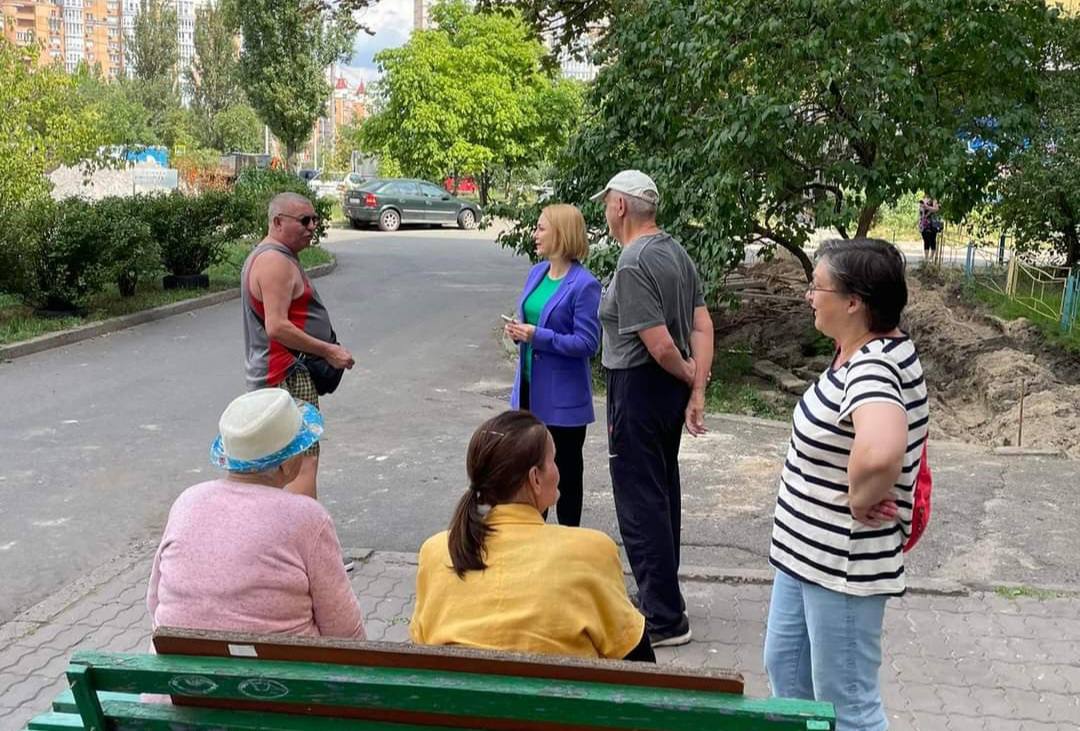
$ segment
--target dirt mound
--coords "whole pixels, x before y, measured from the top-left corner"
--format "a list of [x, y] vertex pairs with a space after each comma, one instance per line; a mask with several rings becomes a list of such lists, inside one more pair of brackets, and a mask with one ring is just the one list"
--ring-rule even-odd
[[[1035, 327], [1025, 320], [1000, 321], [962, 299], [958, 285], [919, 276], [915, 271], [909, 277], [909, 303], [902, 326], [916, 343], [926, 374], [931, 404], [931, 439], [945, 439], [996, 446], [1017, 446], [1059, 450], [1080, 459], [1080, 359], [1049, 346]], [[767, 358], [802, 376], [818, 372], [827, 365], [826, 346], [815, 334], [807, 306], [801, 299], [806, 286], [801, 267], [791, 258], [779, 255], [775, 260], [739, 269], [731, 278], [736, 291], [744, 295], [741, 306], [717, 319], [718, 348], [737, 344], [748, 346], [757, 358]], [[1023, 402], [1023, 428], [1020, 436], [1021, 398]]]
[[[1061, 450], [1075, 458], [1080, 458], [1080, 369], [1074, 358], [1048, 346], [1035, 328], [1025, 320], [1000, 321], [963, 301], [955, 285], [942, 284], [912, 276], [909, 280], [911, 301], [905, 315], [905, 324], [919, 350], [926, 373], [931, 400], [931, 438], [937, 436], [994, 446], [1018, 446]], [[1020, 418], [1021, 400], [1023, 404], [1022, 435]]]

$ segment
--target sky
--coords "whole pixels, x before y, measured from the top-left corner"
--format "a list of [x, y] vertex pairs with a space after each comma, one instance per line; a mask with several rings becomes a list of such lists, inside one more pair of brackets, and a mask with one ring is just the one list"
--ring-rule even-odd
[[354, 43], [353, 57], [338, 70], [353, 86], [360, 80], [367, 82], [375, 80], [379, 76], [373, 57], [378, 51], [403, 45], [407, 40], [412, 30], [413, 20], [413, 0], [380, 0], [376, 5], [357, 14], [359, 20], [376, 32], [373, 37], [365, 33], [358, 33]]

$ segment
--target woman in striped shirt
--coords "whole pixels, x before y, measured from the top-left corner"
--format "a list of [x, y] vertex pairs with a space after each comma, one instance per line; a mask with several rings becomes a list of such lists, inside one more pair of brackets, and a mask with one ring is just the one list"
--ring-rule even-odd
[[927, 392], [915, 344], [897, 327], [907, 300], [904, 262], [899, 252], [885, 241], [865, 240], [831, 241], [822, 246], [806, 297], [814, 314], [815, 327], [838, 344], [831, 366], [807, 389], [793, 414], [791, 438], [779, 485], [769, 562], [776, 568], [765, 643], [765, 661], [774, 695], [828, 701], [836, 706], [839, 731], [882, 731], [888, 727], [880, 695], [881, 632], [886, 599], [905, 593], [903, 545], [910, 530], [912, 494], [928, 422]]

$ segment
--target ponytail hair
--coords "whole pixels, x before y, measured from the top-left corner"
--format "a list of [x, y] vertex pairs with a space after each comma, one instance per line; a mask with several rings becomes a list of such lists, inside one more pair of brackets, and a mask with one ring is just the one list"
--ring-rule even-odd
[[487, 525], [480, 510], [481, 505], [495, 506], [510, 501], [518, 492], [527, 479], [532, 468], [542, 466], [547, 455], [548, 435], [546, 427], [528, 411], [514, 410], [504, 412], [486, 421], [474, 432], [468, 447], [466, 466], [471, 485], [456, 506], [449, 529], [448, 548], [455, 573], [462, 579], [467, 571], [484, 569], [484, 540], [494, 529]]

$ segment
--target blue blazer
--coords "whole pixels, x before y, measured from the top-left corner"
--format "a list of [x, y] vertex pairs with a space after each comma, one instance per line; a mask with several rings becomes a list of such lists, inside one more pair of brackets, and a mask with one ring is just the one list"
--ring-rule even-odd
[[[529, 387], [530, 409], [544, 424], [555, 426], [580, 426], [596, 421], [593, 406], [590, 360], [599, 350], [601, 329], [599, 318], [601, 284], [581, 263], [573, 262], [565, 278], [543, 309], [532, 340], [533, 360]], [[517, 309], [518, 320], [524, 322], [523, 304], [548, 273], [550, 266], [546, 260], [535, 265], [529, 273]], [[520, 408], [520, 393], [525, 347], [523, 342], [519, 348], [517, 372], [511, 399], [512, 408]]]

